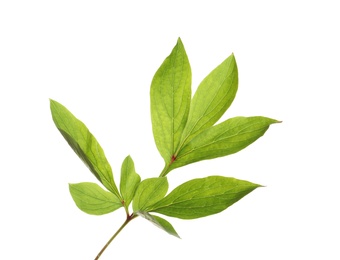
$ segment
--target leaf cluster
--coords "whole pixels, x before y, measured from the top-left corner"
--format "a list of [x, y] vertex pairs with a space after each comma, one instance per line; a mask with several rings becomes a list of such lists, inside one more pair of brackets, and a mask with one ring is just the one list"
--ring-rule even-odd
[[167, 176], [169, 172], [177, 168], [199, 161], [221, 157], [235, 153], [243, 149], [258, 139], [266, 132], [270, 125], [280, 121], [260, 116], [246, 117], [235, 117], [216, 124], [232, 103], [237, 92], [238, 84], [238, 71], [235, 58], [233, 53], [203, 79], [193, 97], [191, 97], [191, 67], [182, 41], [178, 39], [177, 43], [170, 54], [161, 65], [153, 77], [150, 89], [152, 130], [157, 148], [165, 163], [164, 168], [158, 177], [141, 180], [135, 169], [135, 165], [130, 155], [126, 157], [121, 166], [120, 182], [119, 189], [115, 183], [111, 167], [99, 143], [83, 122], [76, 118], [66, 107], [54, 100], [50, 100], [50, 106], [53, 120], [57, 128], [71, 147], [102, 185], [86, 182], [68, 185], [72, 198], [79, 209], [89, 214], [100, 215], [112, 212], [122, 207], [126, 212], [128, 220], [138, 216], [142, 217], [174, 236], [179, 236], [169, 221], [154, 213], [182, 219], [192, 219], [204, 217], [221, 212], [261, 185], [246, 181], [222, 176], [210, 176], [203, 178], [191, 180], [180, 185], [168, 193], [168, 183]]

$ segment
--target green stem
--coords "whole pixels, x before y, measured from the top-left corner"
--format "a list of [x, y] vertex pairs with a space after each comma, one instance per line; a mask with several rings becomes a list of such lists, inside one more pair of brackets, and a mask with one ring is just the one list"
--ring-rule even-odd
[[163, 177], [166, 176], [168, 170], [170, 166], [170, 164], [166, 164], [161, 173], [159, 177]]
[[122, 225], [116, 232], [109, 240], [98, 254], [95, 259], [96, 260], [98, 260], [102, 254], [114, 239], [124, 228], [130, 221], [136, 217], [138, 216], [136, 215], [135, 215], [131, 214], [133, 215], [128, 216], [124, 223]]

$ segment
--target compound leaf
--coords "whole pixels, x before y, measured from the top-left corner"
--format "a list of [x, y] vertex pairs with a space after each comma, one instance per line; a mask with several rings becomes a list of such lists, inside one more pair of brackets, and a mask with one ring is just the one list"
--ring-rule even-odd
[[169, 163], [179, 144], [182, 132], [185, 126], [189, 112], [191, 96], [191, 70], [188, 58], [183, 45], [179, 38], [178, 41], [171, 53], [164, 61], [155, 74], [152, 81], [150, 93], [151, 103], [151, 113], [153, 134], [157, 148], [167, 164]]
[[102, 184], [110, 191], [114, 193], [120, 199], [120, 195], [114, 181], [111, 167], [106, 158], [103, 150], [96, 139], [87, 128], [84, 123], [79, 120], [65, 107], [56, 101], [50, 99], [50, 106], [53, 120], [56, 126], [73, 150]]
[[193, 219], [207, 216], [218, 213], [224, 210], [258, 187], [260, 187], [260, 185], [238, 179], [219, 176], [211, 176], [205, 178], [195, 179], [187, 182], [179, 186], [164, 198], [150, 207], [150, 211], [160, 213], [169, 216], [184, 219]]
[[133, 210], [134, 212], [143, 211], [147, 211], [148, 207], [153, 204], [162, 199], [165, 195], [168, 189], [168, 182], [166, 177], [159, 177], [157, 178], [151, 178], [143, 180], [139, 185], [136, 191], [133, 201]]
[[121, 169], [121, 170], [120, 191], [122, 196], [123, 197], [125, 206], [128, 207], [132, 200], [136, 190], [141, 180], [140, 176], [136, 173], [133, 160], [130, 156], [127, 156], [123, 162]]
[[121, 201], [114, 194], [103, 189], [98, 185], [94, 183], [88, 182], [82, 182], [84, 183], [73, 184], [69, 184], [69, 189], [72, 197], [79, 209], [89, 214], [96, 215], [101, 215], [109, 213], [114, 211], [122, 206]]

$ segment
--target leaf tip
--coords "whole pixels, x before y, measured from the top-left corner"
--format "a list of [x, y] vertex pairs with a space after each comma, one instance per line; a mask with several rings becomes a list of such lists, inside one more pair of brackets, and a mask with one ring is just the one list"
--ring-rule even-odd
[[284, 121], [273, 119], [271, 120], [273, 121], [272, 124], [282, 123]]
[[175, 48], [178, 47], [176, 48], [184, 49], [184, 46], [182, 41], [180, 37], [178, 37], [177, 42]]
[[175, 234], [171, 234], [174, 236], [178, 238], [178, 239], [182, 239], [177, 233], [173, 233]]
[[49, 99], [50, 106], [52, 109], [53, 103], [54, 105], [56, 101], [50, 98]]

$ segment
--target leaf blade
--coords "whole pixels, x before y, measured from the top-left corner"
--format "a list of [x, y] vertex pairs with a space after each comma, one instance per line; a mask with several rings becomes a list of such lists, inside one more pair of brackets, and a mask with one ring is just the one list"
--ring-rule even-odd
[[139, 185], [136, 191], [133, 201], [133, 210], [134, 212], [143, 211], [147, 211], [149, 206], [156, 203], [158, 201], [162, 199], [165, 195], [168, 189], [168, 185], [167, 178], [165, 177], [159, 177], [157, 178], [151, 178], [143, 180]]
[[120, 191], [122, 196], [124, 200], [124, 204], [127, 208], [128, 207], [132, 200], [134, 196], [136, 190], [141, 180], [140, 176], [136, 173], [133, 160], [130, 156], [127, 156], [124, 160], [121, 168], [121, 172]]
[[88, 182], [82, 182], [84, 183], [69, 184], [69, 190], [74, 201], [79, 209], [88, 214], [95, 215], [101, 215], [105, 214], [110, 213], [123, 206], [122, 205], [119, 199], [112, 193], [104, 190], [98, 185], [94, 183]]
[[188, 164], [203, 160], [212, 159], [233, 154], [245, 148], [254, 142], [266, 132], [271, 124], [280, 123], [277, 120], [264, 117], [257, 116], [253, 117], [237, 117], [231, 118], [202, 132], [194, 138], [181, 150], [177, 157], [177, 160], [171, 165], [171, 169], [177, 168]]
[[106, 188], [112, 192], [120, 199], [120, 195], [114, 181], [111, 167], [105, 156], [104, 152], [97, 140], [88, 129], [84, 123], [78, 119], [64, 106], [56, 101], [50, 99], [50, 107], [53, 120], [57, 128], [74, 151], [95, 176]]
[[178, 146], [180, 141], [181, 135], [186, 123], [189, 111], [191, 98], [191, 70], [188, 58], [183, 45], [183, 44], [179, 38], [176, 45], [173, 49], [171, 53], [164, 61], [153, 77], [150, 90], [151, 106], [151, 116], [153, 133], [156, 145], [161, 155], [167, 164], [169, 163]]
[[234, 55], [232, 54], [219, 65], [206, 77], [203, 80], [198, 87], [193, 97], [187, 123], [183, 132], [181, 140], [182, 147], [202, 131], [207, 128], [215, 124], [230, 106], [234, 99], [238, 88], [238, 73], [236, 61]]
[[238, 179], [219, 176], [210, 176], [205, 178], [195, 179], [182, 184], [176, 188], [164, 198], [155, 204], [150, 209], [150, 211], [155, 212], [169, 216], [184, 219], [193, 219], [207, 216], [218, 213], [224, 210], [258, 187], [260, 187], [260, 185]]
[[169, 234], [174, 236], [178, 238], [180, 238], [178, 234], [171, 224], [166, 220], [158, 216], [149, 214], [148, 212], [140, 211], [136, 213], [140, 216], [141, 216], [155, 225], [159, 228], [163, 230]]

